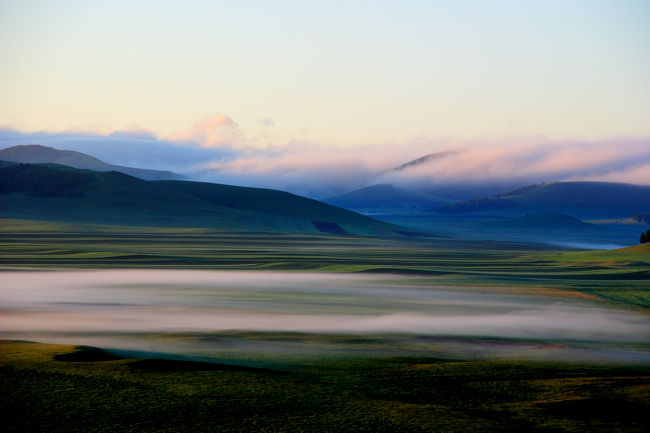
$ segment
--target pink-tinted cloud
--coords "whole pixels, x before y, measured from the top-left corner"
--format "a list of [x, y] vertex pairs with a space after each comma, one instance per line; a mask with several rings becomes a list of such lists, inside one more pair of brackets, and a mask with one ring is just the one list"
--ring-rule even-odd
[[650, 163], [636, 166], [617, 171], [610, 172], [602, 175], [586, 176], [579, 177], [575, 180], [589, 180], [608, 181], [632, 183], [650, 185]]
[[241, 146], [245, 143], [245, 136], [236, 123], [229, 116], [222, 114], [218, 114], [201, 119], [196, 122], [187, 130], [171, 134], [165, 138], [172, 141], [194, 143], [204, 147], [210, 147], [233, 148]]
[[628, 175], [628, 171], [633, 169], [642, 161], [650, 162], [650, 140], [632, 139], [631, 138], [593, 142], [556, 142], [545, 139], [534, 142], [486, 142], [460, 143], [459, 151], [442, 158], [436, 159], [396, 172], [388, 173], [381, 177], [384, 181], [399, 183], [447, 183], [497, 181], [538, 182], [585, 178], [594, 178], [622, 181], [633, 179], [638, 183], [650, 184], [650, 177], [642, 177], [643, 171], [633, 177]]
[[[20, 144], [41, 144], [84, 151], [112, 163], [178, 171], [196, 180], [281, 189], [316, 197], [323, 197], [378, 183], [390, 183], [404, 186], [495, 185], [495, 190], [543, 182], [570, 180], [600, 180], [650, 184], [650, 137], [623, 137], [604, 140], [555, 140], [538, 136], [521, 136], [498, 140], [462, 140], [422, 138], [403, 143], [368, 144], [345, 148], [323, 143], [293, 140], [282, 144], [265, 142], [264, 137], [246, 135], [232, 118], [225, 115], [214, 115], [196, 122], [188, 130], [162, 138], [136, 125], [111, 133], [101, 134], [85, 132], [29, 133], [0, 128], [0, 146]], [[431, 153], [446, 151], [454, 152], [397, 171], [392, 168]]]
[[[625, 138], [591, 142], [573, 141], [554, 141], [539, 137], [495, 141], [447, 142], [443, 146], [422, 140], [401, 145], [392, 144], [370, 145], [344, 149], [310, 143], [291, 143], [283, 147], [245, 152], [235, 159], [201, 165], [201, 177], [208, 180], [291, 190], [299, 193], [322, 196], [378, 183], [389, 183], [405, 186], [425, 186], [471, 184], [524, 185], [534, 183], [567, 180], [602, 180], [650, 184], [648, 169], [650, 165], [650, 139]], [[454, 153], [397, 171], [389, 169], [432, 152], [450, 150]]]

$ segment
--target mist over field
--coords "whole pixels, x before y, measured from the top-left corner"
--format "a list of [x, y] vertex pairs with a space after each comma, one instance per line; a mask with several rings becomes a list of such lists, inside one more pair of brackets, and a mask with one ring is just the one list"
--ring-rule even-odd
[[[101, 341], [105, 347], [137, 349], [151, 349], [145, 341], [141, 346], [125, 337], [141, 334], [205, 333], [231, 331], [281, 332], [348, 335], [404, 334], [408, 335], [536, 340], [569, 343], [576, 341], [609, 344], [646, 344], [650, 342], [650, 321], [646, 315], [597, 306], [583, 299], [545, 294], [541, 295], [521, 294], [511, 289], [456, 288], [418, 284], [417, 280], [394, 276], [305, 273], [163, 270], [103, 270], [99, 271], [21, 272], [4, 272], [1, 296], [3, 315], [1, 337], [55, 342], [60, 340], [84, 342]], [[183, 344], [176, 341], [155, 348], [164, 351], [182, 352]], [[217, 354], [220, 349], [218, 344], [210, 348]]]

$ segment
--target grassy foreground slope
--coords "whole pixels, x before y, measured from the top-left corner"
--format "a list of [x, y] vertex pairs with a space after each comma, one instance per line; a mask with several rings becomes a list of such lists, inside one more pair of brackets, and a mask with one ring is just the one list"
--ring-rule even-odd
[[156, 359], [122, 359], [108, 352], [92, 348], [4, 341], [0, 345], [0, 408], [3, 412], [3, 431], [14, 432], [313, 432], [492, 432], [645, 432], [648, 426], [650, 371], [647, 367], [622, 367], [498, 361], [447, 361], [431, 358], [391, 358], [322, 363], [314, 366], [279, 370], [197, 362]]
[[171, 227], [205, 227], [236, 231], [261, 231], [384, 235], [398, 235], [399, 227], [310, 199], [279, 191], [182, 181], [174, 182], [149, 182], [117, 172], [97, 172], [72, 168], [54, 164], [11, 164], [0, 167], [0, 217], [34, 219], [66, 222]]

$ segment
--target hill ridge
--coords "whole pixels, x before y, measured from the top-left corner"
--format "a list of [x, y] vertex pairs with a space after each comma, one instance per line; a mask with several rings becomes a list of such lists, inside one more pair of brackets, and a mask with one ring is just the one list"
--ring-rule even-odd
[[97, 172], [53, 164], [1, 163], [0, 168], [0, 217], [7, 218], [40, 219], [55, 221], [172, 227], [206, 227], [240, 231], [259, 231], [395, 236], [400, 234], [401, 227], [375, 220], [357, 213], [283, 191], [186, 181], [145, 181], [120, 172]]
[[436, 211], [449, 214], [495, 214], [516, 216], [527, 213], [552, 212], [558, 212], [580, 218], [600, 218], [623, 217], [640, 212], [647, 211], [647, 207], [650, 202], [650, 186], [611, 182], [585, 181], [573, 181], [571, 182], [555, 182], [528, 186], [494, 195], [461, 201], [439, 207]]
[[117, 171], [146, 180], [157, 180], [170, 179], [181, 180], [185, 177], [173, 172], [122, 166], [107, 163], [93, 156], [80, 152], [72, 150], [61, 150], [37, 144], [28, 144], [9, 147], [4, 149], [0, 149], [0, 160], [19, 163], [30, 163], [34, 164], [47, 163], [59, 164], [79, 169], [86, 169], [105, 172], [110, 171]]

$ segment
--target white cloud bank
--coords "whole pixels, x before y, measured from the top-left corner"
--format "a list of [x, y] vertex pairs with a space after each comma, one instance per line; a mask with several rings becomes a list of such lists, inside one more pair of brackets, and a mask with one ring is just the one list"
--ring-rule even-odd
[[[173, 170], [197, 180], [281, 189], [317, 197], [322, 197], [377, 183], [392, 183], [398, 185], [422, 186], [494, 184], [505, 188], [535, 183], [566, 180], [595, 180], [650, 184], [650, 137], [621, 137], [602, 140], [554, 140], [544, 137], [510, 137], [499, 140], [439, 140], [422, 138], [405, 143], [389, 143], [369, 144], [343, 148], [326, 144], [294, 140], [281, 145], [265, 143], [258, 137], [247, 136], [233, 119], [221, 113], [198, 121], [185, 131], [161, 137], [136, 125], [132, 127], [106, 134], [73, 131], [28, 133], [8, 128], [0, 129], [0, 148], [20, 144], [39, 144], [85, 152], [111, 163], [149, 168]], [[444, 157], [434, 159], [396, 171], [389, 170], [428, 153], [454, 151]]]

